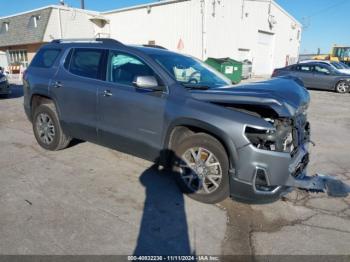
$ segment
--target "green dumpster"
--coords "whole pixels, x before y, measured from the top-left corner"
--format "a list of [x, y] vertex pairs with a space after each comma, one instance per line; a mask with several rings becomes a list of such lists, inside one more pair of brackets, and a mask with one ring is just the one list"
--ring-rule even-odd
[[220, 72], [230, 79], [232, 83], [237, 84], [241, 82], [242, 78], [242, 68], [243, 64], [240, 62], [230, 58], [209, 58], [204, 62], [214, 68], [216, 70]]

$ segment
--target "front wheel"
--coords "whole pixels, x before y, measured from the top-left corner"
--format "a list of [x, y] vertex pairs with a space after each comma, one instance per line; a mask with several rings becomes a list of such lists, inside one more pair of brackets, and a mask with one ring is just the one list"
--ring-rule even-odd
[[341, 82], [337, 83], [336, 88], [336, 92], [344, 94], [342, 93], [348, 93], [349, 91], [349, 83], [344, 81], [339, 81]]
[[179, 145], [175, 146], [175, 153], [174, 168], [176, 179], [182, 191], [192, 198], [200, 202], [214, 204], [226, 199], [229, 195], [229, 177], [228, 175], [229, 163], [226, 151], [222, 145], [218, 140], [211, 136], [203, 133], [198, 133], [184, 138]]

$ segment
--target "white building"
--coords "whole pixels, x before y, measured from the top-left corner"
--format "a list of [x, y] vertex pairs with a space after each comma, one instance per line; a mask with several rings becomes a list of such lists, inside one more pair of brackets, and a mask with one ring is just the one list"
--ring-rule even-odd
[[241, 61], [247, 59], [253, 62], [253, 73], [260, 75], [270, 74], [274, 68], [298, 61], [301, 32], [301, 24], [272, 0], [168, 0], [100, 13], [71, 7], [54, 5], [22, 13], [0, 18], [0, 51], [5, 51], [9, 59], [8, 64], [20, 64], [26, 67], [40, 46], [56, 38], [80, 38], [111, 37], [128, 44], [153, 44], [160, 45], [172, 50], [192, 55], [204, 60], [208, 57], [230, 57]]
[[5, 52], [0, 51], [0, 67], [5, 68], [9, 65], [8, 64], [7, 57]]
[[111, 36], [125, 43], [140, 44], [154, 44], [163, 46], [171, 50], [179, 51], [203, 59], [210, 57], [229, 57], [239, 60], [247, 59], [253, 62], [253, 72], [257, 75], [271, 74], [272, 70], [277, 67], [282, 67], [290, 63], [296, 62], [299, 54], [301, 34], [301, 24], [276, 3], [271, 0], [171, 0], [110, 11], [102, 14], [110, 21]]
[[[108, 21], [97, 12], [85, 10], [59, 5], [54, 5], [4, 17], [0, 17], [0, 52], [6, 52], [7, 62], [14, 70], [10, 69], [10, 71], [18, 71], [19, 65], [26, 68], [37, 51], [42, 45], [55, 39], [62, 38], [82, 38], [105, 37], [109, 37], [109, 34], [104, 31], [110, 31]], [[5, 56], [0, 54], [0, 59], [3, 60]]]

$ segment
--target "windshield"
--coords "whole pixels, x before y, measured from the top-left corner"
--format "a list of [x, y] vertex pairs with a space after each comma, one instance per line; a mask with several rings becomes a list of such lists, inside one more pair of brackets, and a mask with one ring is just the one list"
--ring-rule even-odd
[[335, 68], [340, 69], [346, 69], [346, 68], [342, 63], [338, 62], [333, 62], [331, 63]]
[[211, 68], [207, 65], [200, 61], [194, 58], [181, 55], [173, 54], [154, 54], [150, 55], [171, 74], [178, 82], [186, 87], [193, 88], [208, 88], [208, 89], [221, 87], [231, 85], [232, 83], [228, 78]]

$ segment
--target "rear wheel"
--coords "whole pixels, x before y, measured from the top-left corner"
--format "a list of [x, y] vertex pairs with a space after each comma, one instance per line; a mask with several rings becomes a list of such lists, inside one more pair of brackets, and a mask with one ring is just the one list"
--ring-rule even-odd
[[206, 203], [217, 203], [225, 199], [229, 196], [229, 178], [228, 173], [229, 163], [227, 155], [225, 150], [221, 143], [213, 137], [203, 133], [199, 133], [187, 137], [182, 140], [180, 144], [176, 146], [174, 150], [177, 158], [174, 161], [176, 179], [183, 192], [187, 194], [192, 198], [198, 201]]
[[54, 151], [60, 150], [65, 148], [70, 144], [71, 138], [64, 133], [59, 122], [58, 116], [54, 104], [43, 104], [37, 107], [35, 110], [33, 118], [33, 128], [34, 134], [39, 145], [45, 149], [49, 150]]
[[336, 88], [336, 92], [341, 93], [348, 93], [349, 91], [349, 83], [348, 83], [344, 81], [339, 81], [341, 82], [337, 83]]

